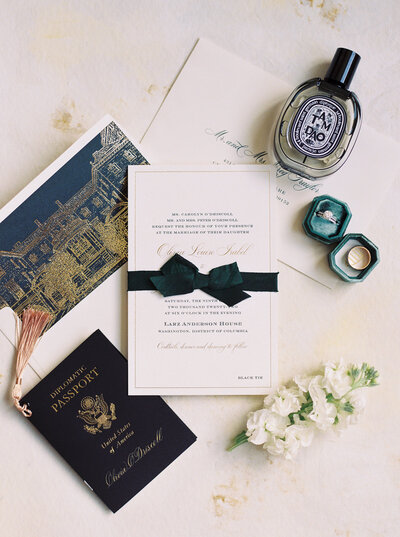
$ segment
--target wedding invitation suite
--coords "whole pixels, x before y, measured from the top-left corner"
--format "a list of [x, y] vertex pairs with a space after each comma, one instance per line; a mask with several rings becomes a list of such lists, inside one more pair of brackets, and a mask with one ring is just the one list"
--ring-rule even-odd
[[[130, 278], [146, 277], [149, 285], [128, 291], [128, 326], [129, 394], [193, 395], [208, 394], [264, 394], [275, 384], [277, 373], [276, 350], [276, 291], [255, 291], [254, 280], [277, 279], [276, 269], [274, 208], [275, 202], [275, 181], [273, 168], [260, 165], [223, 166], [129, 166], [128, 178], [129, 219], [128, 228], [128, 269]], [[249, 297], [228, 307], [231, 294], [247, 292]], [[168, 288], [165, 297], [158, 289], [172, 282], [176, 290]], [[193, 292], [186, 288], [188, 278], [196, 282]], [[222, 284], [227, 273], [230, 284]]]
[[22, 399], [27, 404], [33, 415], [29, 420], [47, 439], [81, 477], [89, 488], [114, 512], [120, 508], [177, 458], [195, 441], [196, 437], [160, 397], [128, 397], [127, 392], [127, 364], [125, 359], [98, 329]]
[[[205, 39], [200, 38], [143, 139], [143, 147], [155, 153], [152, 164], [165, 163], [243, 164], [248, 163], [271, 164], [275, 162], [272, 146], [273, 134], [280, 110], [294, 88], [271, 74], [222, 49]], [[359, 138], [349, 159], [341, 169], [332, 175], [316, 181], [309, 181], [280, 169], [276, 169], [276, 192], [279, 227], [278, 259], [330, 288], [340, 280], [329, 268], [327, 256], [331, 248], [307, 237], [302, 229], [302, 223], [310, 203], [317, 195], [328, 194], [349, 204], [353, 216], [347, 232], [363, 232], [373, 241], [373, 234], [368, 233], [368, 226], [399, 172], [400, 167], [392, 156], [400, 153], [400, 145], [364, 124], [361, 129]], [[351, 87], [357, 94], [357, 77]]]

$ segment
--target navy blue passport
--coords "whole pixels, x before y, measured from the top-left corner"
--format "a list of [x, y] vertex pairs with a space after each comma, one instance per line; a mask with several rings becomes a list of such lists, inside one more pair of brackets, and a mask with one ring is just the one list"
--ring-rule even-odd
[[98, 329], [25, 396], [23, 402], [28, 404], [33, 416], [28, 420], [39, 430], [87, 484], [114, 513], [118, 510], [160, 473], [191, 445], [197, 438], [190, 430], [159, 396], [127, 396], [127, 361]]

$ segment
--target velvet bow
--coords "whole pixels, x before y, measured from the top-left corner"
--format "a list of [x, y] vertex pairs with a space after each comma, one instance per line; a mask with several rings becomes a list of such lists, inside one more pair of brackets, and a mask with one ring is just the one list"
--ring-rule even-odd
[[214, 268], [207, 274], [200, 273], [197, 267], [192, 263], [178, 254], [174, 254], [158, 271], [134, 271], [128, 272], [128, 291], [158, 290], [165, 297], [191, 293], [194, 289], [199, 289], [229, 306], [233, 306], [251, 296], [243, 290], [274, 292], [278, 292], [278, 273], [273, 272], [269, 273], [240, 272], [236, 262]]
[[208, 294], [230, 306], [234, 305], [250, 296], [242, 290], [243, 280], [236, 262], [214, 268], [207, 274], [202, 274], [195, 265], [178, 254], [174, 254], [160, 269], [161, 275], [150, 277], [151, 281], [157, 290], [165, 297], [191, 293], [195, 289], [200, 289]]

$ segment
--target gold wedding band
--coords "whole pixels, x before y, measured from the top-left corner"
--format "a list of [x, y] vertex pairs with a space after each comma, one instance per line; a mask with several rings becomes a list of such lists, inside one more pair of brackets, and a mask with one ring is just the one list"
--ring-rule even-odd
[[353, 268], [357, 270], [362, 270], [366, 268], [371, 262], [371, 254], [369, 250], [365, 247], [361, 246], [354, 246], [348, 253], [347, 259], [349, 265]]

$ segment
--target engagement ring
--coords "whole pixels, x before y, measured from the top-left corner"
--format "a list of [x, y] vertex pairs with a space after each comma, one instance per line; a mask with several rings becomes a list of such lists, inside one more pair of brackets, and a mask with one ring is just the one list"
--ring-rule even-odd
[[336, 218], [333, 215], [332, 211], [328, 210], [324, 210], [326, 211], [318, 211], [316, 212], [316, 216], [320, 217], [333, 223], [336, 224], [338, 223]]

